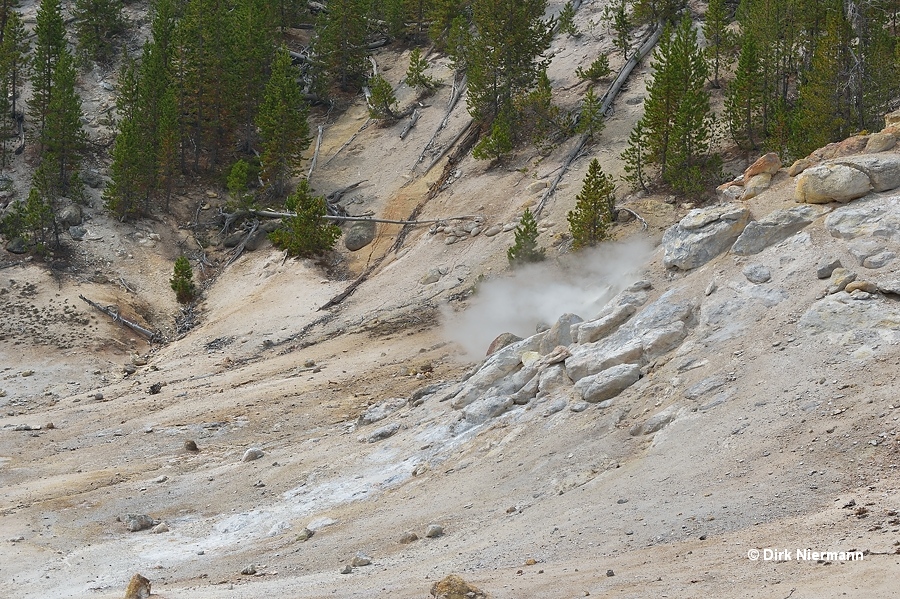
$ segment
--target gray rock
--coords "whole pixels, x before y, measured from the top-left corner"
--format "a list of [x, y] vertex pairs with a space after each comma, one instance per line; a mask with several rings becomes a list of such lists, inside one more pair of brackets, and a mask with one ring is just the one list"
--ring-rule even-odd
[[847, 240], [859, 238], [872, 239], [896, 243], [900, 243], [900, 197], [895, 196], [888, 198], [875, 197], [865, 199], [848, 206], [842, 206], [830, 214], [825, 220], [825, 227], [827, 232], [834, 237]]
[[833, 271], [829, 281], [829, 288], [835, 288], [835, 292], [843, 290], [847, 285], [855, 280], [857, 276], [855, 273], [844, 268], [837, 268]]
[[570, 404], [569, 408], [571, 412], [578, 413], [583, 412], [589, 407], [590, 403], [583, 401], [578, 401]]
[[882, 133], [878, 132], [870, 135], [865, 148], [865, 153], [876, 153], [886, 151], [892, 148], [896, 145], [896, 137], [891, 133]]
[[268, 234], [264, 228], [259, 227], [248, 236], [247, 241], [244, 247], [246, 251], [255, 251], [261, 247], [268, 239]]
[[437, 524], [430, 524], [427, 528], [425, 534], [425, 538], [436, 538], [442, 536], [444, 533], [442, 526]]
[[83, 219], [81, 207], [76, 204], [69, 204], [60, 210], [57, 215], [58, 222], [65, 227], [69, 227], [79, 225], [81, 224]]
[[442, 273], [437, 268], [433, 268], [424, 276], [420, 279], [420, 283], [424, 285], [435, 283], [441, 279]]
[[308, 528], [303, 528], [297, 536], [297, 541], [304, 542], [310, 539], [316, 533]]
[[865, 259], [886, 249], [884, 245], [872, 240], [862, 240], [850, 244], [848, 248], [849, 252], [856, 260], [860, 266], [865, 260]]
[[390, 398], [368, 407], [358, 418], [357, 425], [362, 426], [368, 425], [384, 419], [403, 407], [409, 402], [404, 398]]
[[414, 532], [405, 532], [399, 539], [399, 543], [404, 544], [410, 544], [420, 539]]
[[98, 189], [105, 185], [104, 179], [98, 171], [91, 169], [86, 169], [79, 173], [82, 181], [91, 188]]
[[344, 245], [350, 251], [356, 251], [365, 247], [373, 241], [376, 233], [376, 223], [373, 221], [359, 221], [352, 224], [345, 236]]
[[795, 200], [800, 203], [822, 204], [834, 201], [845, 203], [868, 194], [872, 188], [869, 177], [859, 169], [843, 164], [826, 163], [810, 167], [798, 175], [796, 179]]
[[562, 411], [566, 408], [568, 404], [568, 400], [564, 398], [557, 398], [550, 403], [541, 413], [542, 417], [548, 417], [554, 414], [558, 413]]
[[749, 210], [733, 203], [709, 208], [692, 210], [677, 224], [667, 230], [663, 237], [662, 244], [665, 250], [664, 265], [668, 268], [687, 270], [699, 267], [711, 260], [729, 248], [742, 232], [749, 219]]
[[507, 332], [499, 334], [491, 343], [486, 352], [486, 356], [489, 356], [499, 350], [509, 345], [522, 341], [522, 338]]
[[[544, 334], [537, 334], [517, 343], [513, 343], [488, 356], [475, 373], [465, 383], [462, 388], [451, 401], [451, 406], [455, 409], [460, 409], [482, 396], [500, 380], [521, 367], [521, 357], [524, 352], [537, 350]], [[527, 382], [530, 378], [522, 381], [522, 386]], [[521, 388], [521, 384], [516, 390]]]
[[842, 267], [842, 265], [839, 258], [832, 256], [827, 256], [822, 258], [817, 266], [816, 274], [817, 278], [822, 279], [830, 278], [835, 269]]
[[161, 522], [145, 514], [125, 514], [120, 519], [125, 525], [126, 529], [132, 532], [135, 532], [151, 528], [159, 524]]
[[372, 561], [371, 557], [367, 555], [363, 552], [359, 551], [354, 557], [351, 562], [351, 567], [362, 567], [370, 565]]
[[859, 170], [868, 176], [873, 191], [881, 192], [900, 187], [900, 155], [892, 154], [866, 155], [856, 155], [835, 159], [833, 163], [851, 166]]
[[595, 342], [611, 333], [636, 312], [635, 306], [628, 304], [615, 306], [609, 311], [597, 319], [576, 325], [573, 328], [577, 335], [576, 339], [579, 344]]
[[650, 330], [640, 337], [645, 361], [652, 360], [670, 351], [678, 346], [684, 339], [687, 335], [688, 331], [683, 321], [677, 321], [660, 328]]
[[244, 575], [255, 575], [257, 572], [256, 566], [253, 564], [249, 564], [241, 570], [241, 574]]
[[677, 416], [679, 409], [678, 405], [672, 405], [651, 417], [645, 422], [632, 428], [630, 432], [632, 436], [645, 435], [657, 432], [672, 422]]
[[777, 210], [757, 221], [750, 222], [744, 229], [731, 248], [731, 252], [737, 255], [748, 255], [757, 254], [767, 247], [784, 240], [801, 230], [813, 221], [817, 215], [817, 211], [810, 206], [799, 206], [786, 210]]
[[242, 457], [242, 462], [248, 462], [256, 460], [264, 456], [265, 455], [262, 449], [253, 447], [246, 450]]
[[771, 184], [772, 174], [768, 173], [760, 173], [753, 176], [745, 182], [741, 198], [742, 202], [751, 199], [769, 188], [770, 184]]
[[742, 272], [749, 281], [756, 284], [760, 284], [768, 282], [771, 278], [771, 272], [766, 266], [756, 263], [745, 266]]
[[353, 568], [350, 564], [346, 564], [340, 572], [342, 574], [350, 574], [353, 572]]
[[5, 249], [10, 253], [19, 255], [27, 253], [28, 247], [26, 242], [23, 237], [19, 236], [12, 239], [6, 244]]
[[68, 232], [71, 238], [76, 241], [82, 241], [88, 232], [83, 226], [78, 225], [69, 227]]
[[891, 279], [889, 280], [881, 280], [877, 282], [877, 287], [878, 291], [885, 294], [889, 294], [900, 295], [900, 279]]
[[885, 339], [892, 339], [894, 343], [900, 340], [900, 310], [892, 303], [854, 301], [848, 294], [839, 293], [813, 303], [798, 321], [797, 327], [799, 332], [812, 336], [825, 335], [832, 339], [843, 339], [861, 337], [871, 337], [881, 343]]
[[696, 400], [721, 387], [726, 384], [726, 379], [721, 376], [713, 376], [702, 380], [685, 390], [683, 396], [687, 399], [692, 400]]
[[882, 268], [891, 262], [896, 258], [896, 254], [891, 251], [883, 251], [868, 257], [863, 260], [862, 264], [865, 268], [874, 269]]
[[604, 370], [596, 374], [582, 378], [575, 383], [575, 388], [581, 395], [584, 400], [591, 403], [596, 403], [613, 398], [640, 379], [640, 367], [635, 364], [622, 364]]
[[503, 227], [499, 225], [494, 225], [484, 230], [484, 235], [487, 237], [492, 237], [498, 234], [503, 231]]
[[512, 400], [515, 405], [526, 405], [537, 395], [541, 378], [539, 374], [532, 377], [525, 385], [511, 396]]
[[538, 376], [538, 390], [542, 395], [546, 395], [561, 388], [565, 389], [570, 388], [573, 383], [566, 373], [565, 367], [562, 363], [557, 363], [542, 370]]
[[374, 443], [381, 440], [387, 439], [397, 433], [401, 428], [401, 424], [395, 422], [382, 426], [366, 436], [361, 437], [362, 440], [369, 443]]
[[547, 332], [541, 341], [538, 351], [543, 355], [551, 352], [558, 346], [569, 346], [573, 341], [571, 334], [572, 325], [584, 322], [581, 317], [572, 313], [565, 313], [559, 317], [553, 325]]
[[577, 382], [582, 379], [596, 374], [617, 365], [628, 364], [639, 365], [642, 359], [644, 350], [641, 340], [632, 338], [623, 343], [618, 343], [618, 339], [611, 338], [597, 343], [580, 345], [565, 362], [566, 372], [570, 379]]
[[506, 412], [514, 405], [512, 397], [508, 396], [499, 396], [495, 395], [476, 400], [462, 408], [463, 418], [468, 422], [475, 425], [481, 424]]
[[154, 534], [159, 534], [169, 532], [170, 530], [168, 526], [165, 522], [161, 522], [154, 526], [149, 531]]

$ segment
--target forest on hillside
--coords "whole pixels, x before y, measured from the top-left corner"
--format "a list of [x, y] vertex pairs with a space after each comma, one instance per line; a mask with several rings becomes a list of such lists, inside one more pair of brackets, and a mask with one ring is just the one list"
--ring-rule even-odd
[[[408, 116], [399, 111], [391, 84], [371, 70], [371, 50], [389, 44], [412, 51], [405, 82], [425, 96], [443, 83], [428, 75], [429, 60], [437, 53], [449, 56], [479, 134], [473, 156], [495, 162], [528, 145], [548, 147], [576, 134], [590, 141], [602, 141], [603, 119], [599, 98], [611, 79], [608, 55], [598, 55], [576, 73], [588, 82], [580, 107], [573, 111], [556, 107], [547, 71], [550, 44], [555, 35], [582, 36], [574, 20], [582, 0], [548, 8], [548, 0], [151, 0], [149, 34], [139, 55], [128, 55], [123, 41], [132, 29], [119, 0], [74, 0], [68, 13], [58, 0], [41, 0], [33, 32], [27, 31], [16, 0], [0, 0], [0, 116], [4, 133], [0, 163], [5, 168], [23, 149], [26, 137], [37, 155], [28, 197], [7, 207], [0, 225], [5, 238], [23, 237], [34, 247], [58, 246], [60, 229], [55, 216], [63, 197], [76, 201], [84, 193], [79, 173], [87, 148], [77, 83], [79, 71], [97, 64], [118, 68], [116, 140], [109, 150], [109, 183], [103, 195], [107, 209], [122, 221], [168, 210], [176, 180], [214, 175], [227, 180], [231, 199], [238, 207], [277, 203], [314, 221], [327, 207], [297, 176], [311, 140], [308, 118], [310, 102], [340, 107], [363, 91], [372, 118], [389, 121]], [[876, 128], [900, 88], [899, 0], [710, 0], [703, 14], [692, 14], [684, 0], [609, 0], [600, 24], [623, 59], [633, 55], [641, 41], [635, 32], [662, 30], [642, 116], [622, 157], [632, 187], [666, 188], [680, 194], [699, 193], [718, 181], [721, 161], [716, 151], [734, 145], [747, 152], [774, 151], [787, 161], [858, 131]], [[26, 80], [32, 89], [24, 114], [18, 96]], [[711, 94], [724, 94], [724, 111], [713, 115]], [[320, 243], [333, 244], [337, 233], [327, 228]], [[304, 32], [309, 45], [297, 46], [297, 32]]]

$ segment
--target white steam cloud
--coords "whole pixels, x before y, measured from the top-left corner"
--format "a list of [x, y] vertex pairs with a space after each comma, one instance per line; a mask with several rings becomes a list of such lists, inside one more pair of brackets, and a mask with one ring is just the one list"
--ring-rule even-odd
[[472, 359], [480, 359], [493, 339], [503, 332], [511, 332], [523, 338], [534, 334], [538, 324], [552, 325], [560, 315], [569, 312], [577, 314], [586, 320], [592, 319], [613, 296], [639, 279], [640, 270], [650, 257], [653, 247], [646, 239], [632, 239], [624, 242], [605, 243], [596, 248], [564, 256], [561, 260], [538, 263], [514, 270], [506, 277], [481, 283], [465, 312], [457, 313], [446, 307], [443, 318], [445, 337], [461, 345]]

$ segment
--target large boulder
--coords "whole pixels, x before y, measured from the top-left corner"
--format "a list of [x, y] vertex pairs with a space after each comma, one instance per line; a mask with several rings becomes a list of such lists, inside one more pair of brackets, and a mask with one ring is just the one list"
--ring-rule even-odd
[[862, 171], [846, 164], [827, 163], [808, 168], [798, 175], [796, 181], [795, 198], [798, 203], [823, 204], [834, 201], [844, 203], [861, 197], [869, 193], [872, 189], [869, 177]]
[[575, 388], [585, 401], [593, 403], [604, 401], [616, 396], [640, 379], [640, 367], [635, 364], [621, 364], [604, 370], [596, 374], [578, 380], [575, 384]]
[[894, 154], [887, 154], [873, 155], [869, 154], [852, 156], [841, 158], [833, 161], [837, 164], [846, 165], [861, 171], [868, 177], [873, 191], [878, 192], [886, 191], [900, 187], [900, 155]]
[[541, 342], [538, 350], [542, 355], [551, 353], [558, 346], [569, 346], [573, 341], [571, 333], [572, 325], [584, 322], [581, 317], [572, 313], [566, 313], [559, 317], [552, 327], [547, 331]]
[[67, 228], [71, 226], [76, 226], [81, 224], [83, 219], [82, 211], [80, 206], [76, 204], [69, 204], [60, 210], [57, 215], [57, 219], [60, 224]]
[[825, 220], [825, 227], [829, 234], [834, 237], [847, 240], [856, 238], [877, 239], [896, 243], [900, 243], [900, 197], [896, 196], [888, 198], [873, 197], [847, 206], [842, 206], [830, 214]]
[[596, 342], [611, 333], [631, 316], [635, 313], [636, 309], [633, 304], [625, 304], [617, 305], [608, 311], [604, 311], [603, 315], [594, 320], [582, 323], [572, 328], [578, 335], [573, 334], [579, 344]]
[[644, 351], [643, 345], [640, 339], [633, 338], [623, 343], [618, 339], [610, 338], [597, 343], [587, 344], [578, 346], [572, 356], [566, 360], [566, 374], [575, 382], [615, 366], [624, 364], [641, 365]]
[[[452, 400], [450, 405], [455, 409], [460, 409], [468, 405], [483, 395], [500, 380], [517, 371], [521, 372], [520, 368], [522, 364], [521, 359], [523, 353], [537, 350], [544, 334], [537, 334], [519, 342], [511, 344], [497, 351], [488, 357], [477, 371], [470, 377]], [[530, 377], [519, 386], [519, 388], [529, 381]]]
[[350, 251], [356, 251], [370, 244], [374, 239], [376, 232], [376, 223], [373, 221], [358, 221], [353, 224], [346, 233], [344, 243], [346, 248]]
[[781, 167], [781, 161], [777, 153], [773, 152], [769, 152], [759, 158], [744, 171], [744, 180], [749, 180], [755, 176], [762, 174], [774, 175]]
[[743, 256], [757, 254], [767, 247], [784, 240], [805, 227], [813, 221], [817, 215], [817, 211], [810, 206], [800, 206], [785, 210], [777, 210], [757, 221], [750, 222], [745, 228], [732, 247], [730, 252]]
[[679, 223], [669, 228], [663, 236], [662, 243], [665, 250], [664, 263], [666, 267], [687, 270], [694, 269], [708, 262], [729, 248], [741, 233], [749, 220], [749, 210], [733, 203], [708, 208], [691, 210]]
[[514, 405], [513, 398], [509, 396], [489, 396], [489, 397], [478, 399], [473, 402], [462, 409], [462, 413], [465, 420], [470, 423], [477, 425], [485, 422], [504, 413]]

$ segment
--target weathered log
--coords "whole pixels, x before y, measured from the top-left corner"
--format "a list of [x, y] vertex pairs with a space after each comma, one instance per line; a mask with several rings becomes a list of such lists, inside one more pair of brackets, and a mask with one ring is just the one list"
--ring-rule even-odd
[[[454, 80], [450, 98], [448, 102], [448, 107], [442, 120], [430, 139], [426, 144], [413, 166], [414, 171], [416, 166], [424, 159], [425, 155], [433, 145], [437, 137], [443, 129], [447, 126], [451, 114], [464, 91], [467, 83], [467, 78], [463, 74], [459, 81]], [[436, 161], [432, 161], [428, 171], [435, 162]], [[446, 148], [442, 153], [447, 152]], [[468, 128], [468, 124], [464, 129]]]
[[412, 113], [410, 121], [404, 127], [399, 136], [402, 141], [409, 132], [415, 125], [420, 115], [418, 108], [415, 108]]
[[[663, 31], [662, 23], [658, 23], [647, 39], [629, 59], [619, 72], [616, 78], [601, 98], [600, 114], [606, 115], [622, 87], [634, 69], [640, 62], [656, 45]], [[569, 155], [563, 167], [542, 196], [541, 200], [533, 212], [536, 216], [540, 214], [549, 199], [555, 192], [558, 185], [574, 161], [581, 153], [588, 139], [587, 134], [582, 134], [576, 146]]]
[[239, 258], [250, 239], [255, 233], [259, 227], [259, 222], [257, 219], [253, 224], [250, 231], [244, 238], [239, 245], [234, 248], [232, 257], [226, 262], [225, 266], [227, 267]]
[[[418, 220], [401, 220], [381, 219], [372, 217], [360, 216], [334, 216], [326, 215], [321, 217], [323, 220], [337, 221], [360, 222], [372, 222], [390, 224], [409, 225], [413, 226], [438, 223], [446, 221], [459, 220], [471, 220], [482, 219], [483, 215], [465, 215], [446, 217], [438, 219]], [[296, 216], [296, 213], [264, 210], [249, 210], [246, 214], [262, 218], [288, 218]]]
[[623, 211], [627, 212], [633, 215], [642, 225], [643, 230], [648, 230], [648, 224], [646, 220], [634, 210], [628, 208], [617, 206], [615, 210]]
[[319, 124], [318, 129], [318, 133], [314, 153], [311, 162], [309, 170], [307, 175], [307, 179], [309, 179], [316, 165], [319, 153], [324, 130], [324, 126]]
[[112, 318], [114, 322], [118, 322], [122, 324], [133, 331], [138, 333], [146, 337], [150, 343], [165, 343], [165, 338], [158, 332], [152, 331], [136, 323], [122, 317], [117, 309], [111, 306], [104, 307], [86, 298], [82, 294], [78, 297], [92, 307]]

